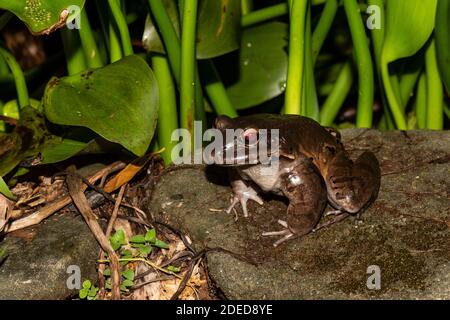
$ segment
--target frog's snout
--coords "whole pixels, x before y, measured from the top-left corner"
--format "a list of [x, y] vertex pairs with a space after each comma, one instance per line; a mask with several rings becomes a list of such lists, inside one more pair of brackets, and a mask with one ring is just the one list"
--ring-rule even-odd
[[345, 211], [349, 213], [354, 214], [358, 213], [361, 209], [361, 206], [359, 205], [359, 201], [357, 201], [356, 197], [353, 192], [352, 194], [348, 195], [347, 195], [341, 200], [342, 202], [342, 206], [345, 210]]

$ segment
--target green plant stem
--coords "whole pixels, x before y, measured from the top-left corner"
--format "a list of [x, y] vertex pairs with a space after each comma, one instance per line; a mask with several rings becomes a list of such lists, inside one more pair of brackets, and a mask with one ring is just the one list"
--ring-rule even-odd
[[242, 15], [246, 15], [253, 11], [253, 0], [241, 0], [241, 9]]
[[370, 30], [372, 39], [372, 44], [374, 49], [374, 53], [377, 69], [381, 75], [381, 56], [383, 45], [385, 34], [385, 22], [384, 20], [386, 16], [385, 15], [384, 0], [368, 0], [368, 4], [371, 6], [375, 6], [379, 8], [380, 12], [380, 16], [381, 22], [380, 29], [373, 28]]
[[0, 78], [6, 77], [6, 76], [10, 75], [10, 71], [8, 66], [5, 60], [1, 55], [0, 58]]
[[[119, 258], [118, 261], [121, 262], [143, 262], [153, 268], [167, 274], [172, 275], [179, 279], [183, 278], [180, 275], [166, 269], [155, 264], [147, 259], [141, 258]], [[96, 261], [99, 263], [108, 263], [112, 262], [108, 259], [101, 259]]]
[[247, 14], [243, 14], [241, 21], [241, 26], [245, 28], [250, 26], [276, 18], [285, 15], [289, 12], [288, 7], [286, 3], [282, 3], [254, 11]]
[[109, 44], [110, 62], [112, 63], [120, 60], [123, 56], [119, 38], [115, 28], [114, 24], [110, 21], [108, 25], [109, 37]]
[[444, 101], [444, 112], [448, 120], [450, 120], [450, 102], [448, 99]]
[[338, 4], [337, 0], [327, 0], [325, 4], [324, 8], [319, 21], [313, 33], [312, 38], [312, 50], [313, 64], [315, 65], [318, 56], [324, 42], [330, 30], [338, 9]]
[[[148, 3], [154, 18], [162, 37], [174, 78], [181, 89], [181, 47], [179, 38], [165, 8], [162, 0], [149, 0]], [[206, 122], [206, 118], [204, 108], [203, 94], [198, 71], [196, 69], [195, 76], [195, 81], [198, 85], [195, 86], [195, 102], [196, 118], [201, 120], [202, 122]]]
[[305, 40], [306, 18], [308, 6], [308, 1], [301, 1], [289, 0], [290, 16], [289, 54], [288, 61], [287, 82], [285, 100], [285, 114], [295, 114], [300, 115], [302, 111], [302, 106], [303, 78], [305, 59], [305, 49], [304, 51]]
[[380, 125], [384, 125], [384, 129], [394, 129], [393, 121], [384, 92], [382, 76], [381, 67], [381, 54], [382, 52], [385, 34], [385, 13], [384, 0], [368, 0], [368, 5], [372, 6], [376, 6], [380, 11], [380, 29], [372, 28], [370, 31], [372, 40], [372, 44], [374, 53], [375, 63], [377, 71], [377, 77], [379, 86], [380, 94], [383, 104], [384, 111], [382, 117], [380, 121]]
[[93, 68], [99, 68], [104, 65], [101, 59], [95, 40], [88, 18], [87, 13], [84, 7], [80, 14], [80, 23], [82, 27], [79, 29], [79, 33], [81, 42], [85, 56], [88, 67]]
[[81, 47], [81, 43], [80, 38], [78, 33], [63, 27], [60, 31], [62, 39], [68, 72], [69, 76], [70, 75], [76, 74], [85, 70], [87, 66], [84, 53]]
[[14, 14], [8, 11], [6, 11], [0, 15], [0, 30], [2, 30], [14, 16]]
[[372, 126], [374, 95], [374, 78], [372, 61], [364, 25], [360, 13], [360, 9], [356, 0], [343, 0], [344, 7], [349, 25], [355, 52], [358, 72], [359, 94], [357, 111], [356, 126], [364, 128], [369, 128]]
[[328, 96], [322, 107], [321, 112], [320, 123], [324, 126], [330, 126], [332, 125], [344, 102], [349, 93], [353, 83], [353, 77], [352, 70], [350, 62], [346, 62], [343, 66], [340, 72], [332, 91]]
[[165, 148], [165, 150], [161, 155], [166, 165], [169, 165], [172, 161], [171, 156], [172, 150], [176, 143], [171, 140], [172, 132], [178, 128], [177, 103], [175, 87], [172, 77], [169, 64], [165, 56], [156, 54], [152, 56], [152, 66], [158, 83], [160, 104], [158, 120], [158, 134], [159, 146]]
[[174, 77], [179, 84], [180, 82], [180, 65], [181, 61], [180, 42], [174, 27], [166, 10], [164, 4], [162, 0], [148, 0], [149, 5], [152, 13], [162, 37], [164, 44], [172, 70]]
[[134, 53], [129, 32], [128, 26], [125, 18], [121, 9], [121, 7], [117, 0], [108, 0], [108, 2], [110, 9], [118, 28], [122, 42], [123, 52], [125, 56], [131, 55]]
[[423, 68], [418, 68], [418, 70], [414, 72], [408, 73], [403, 74], [401, 78], [399, 83], [399, 87], [400, 95], [403, 107], [404, 108], [406, 108], [413, 93], [421, 73], [422, 69]]
[[218, 115], [226, 115], [233, 118], [238, 116], [237, 112], [233, 106], [224, 86], [216, 69], [213, 62], [210, 60], [204, 63], [205, 73], [208, 77], [208, 81], [205, 82], [205, 89], [214, 109]]
[[314, 75], [314, 68], [312, 52], [312, 45], [311, 22], [311, 7], [312, 6], [308, 5], [307, 17], [305, 35], [305, 71], [303, 75], [304, 79], [302, 102], [303, 107], [303, 115], [315, 120], [319, 120], [319, 106]]
[[3, 57], [9, 67], [14, 78], [18, 99], [19, 106], [22, 108], [30, 105], [29, 96], [24, 74], [20, 66], [13, 55], [8, 51], [0, 47], [0, 53]]
[[415, 113], [416, 113], [417, 125], [419, 129], [425, 129], [427, 124], [427, 79], [426, 74], [424, 71], [420, 76], [417, 88], [416, 108]]
[[396, 125], [399, 130], [406, 130], [406, 120], [404, 114], [402, 110], [403, 109], [397, 99], [391, 81], [389, 74], [389, 67], [387, 62], [383, 61], [382, 66], [382, 74], [383, 82], [387, 99], [393, 115]]
[[180, 103], [180, 111], [181, 117], [180, 121], [181, 127], [187, 129], [192, 135], [193, 131], [193, 122], [195, 118], [195, 87], [200, 84], [195, 82], [196, 67], [196, 44], [195, 40], [196, 36], [196, 27], [198, 0], [191, 0], [185, 2], [183, 10], [182, 35], [181, 40], [181, 62]]
[[427, 83], [427, 129], [442, 130], [443, 128], [443, 98], [444, 100], [443, 86], [439, 71], [436, 53], [436, 49], [435, 40], [433, 39], [430, 44], [425, 54]]

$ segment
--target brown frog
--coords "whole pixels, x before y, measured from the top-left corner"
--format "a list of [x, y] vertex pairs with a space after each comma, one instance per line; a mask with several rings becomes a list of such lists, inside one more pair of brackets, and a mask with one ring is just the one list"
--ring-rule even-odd
[[[258, 191], [270, 192], [287, 197], [289, 201], [287, 212], [287, 222], [279, 221], [284, 227], [283, 231], [267, 232], [263, 236], [282, 236], [274, 245], [274, 247], [289, 239], [305, 235], [314, 230], [320, 219], [328, 201], [335, 210], [329, 213], [338, 216], [332, 222], [337, 222], [351, 215], [363, 212], [377, 197], [380, 185], [380, 173], [379, 164], [374, 154], [370, 152], [364, 152], [355, 162], [351, 161], [340, 140], [340, 133], [333, 129], [323, 127], [314, 120], [302, 116], [290, 115], [259, 114], [232, 119], [226, 116], [219, 116], [215, 122], [215, 128], [220, 130], [225, 138], [228, 128], [237, 132], [231, 141], [226, 140], [223, 149], [218, 151], [214, 156], [216, 164], [230, 167], [229, 174], [234, 196], [227, 212], [231, 212], [237, 203], [241, 204], [245, 218], [248, 214], [246, 202], [250, 199], [262, 205], [263, 201], [258, 195]], [[259, 148], [258, 142], [263, 141], [268, 144], [266, 150], [255, 158], [249, 159], [250, 148]], [[261, 154], [270, 161], [263, 164], [261, 160]], [[278, 129], [278, 135], [273, 137], [271, 129]], [[232, 159], [230, 163], [223, 163], [222, 158]], [[273, 144], [278, 144], [272, 149]]]

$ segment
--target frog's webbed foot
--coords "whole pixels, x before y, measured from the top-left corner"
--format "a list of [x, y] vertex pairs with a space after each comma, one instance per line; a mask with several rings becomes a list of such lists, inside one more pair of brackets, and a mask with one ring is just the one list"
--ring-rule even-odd
[[297, 235], [291, 231], [288, 227], [287, 223], [286, 222], [282, 220], [278, 220], [278, 223], [284, 227], [286, 229], [280, 230], [282, 231], [264, 232], [263, 231], [262, 236], [281, 236], [282, 238], [273, 243], [273, 246], [276, 247]]
[[240, 184], [236, 181], [233, 185], [233, 190], [234, 194], [232, 199], [231, 204], [226, 210], [227, 213], [231, 213], [231, 212], [238, 202], [240, 203], [243, 211], [244, 217], [248, 217], [247, 202], [248, 200], [252, 200], [256, 202], [261, 205], [263, 205], [263, 200], [258, 196], [257, 192], [252, 187], [246, 186], [244, 182], [240, 181]]

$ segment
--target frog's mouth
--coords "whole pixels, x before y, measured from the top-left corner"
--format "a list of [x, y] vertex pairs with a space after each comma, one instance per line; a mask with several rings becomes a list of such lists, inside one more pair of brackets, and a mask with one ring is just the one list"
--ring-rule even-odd
[[213, 163], [219, 166], [229, 167], [230, 166], [238, 166], [255, 165], [259, 163], [258, 157], [254, 158], [253, 153], [255, 153], [248, 148], [240, 144], [235, 141], [231, 143], [226, 144], [220, 149], [214, 149], [211, 153]]

